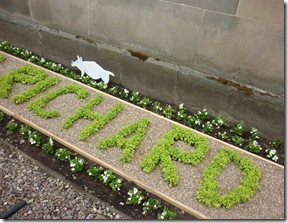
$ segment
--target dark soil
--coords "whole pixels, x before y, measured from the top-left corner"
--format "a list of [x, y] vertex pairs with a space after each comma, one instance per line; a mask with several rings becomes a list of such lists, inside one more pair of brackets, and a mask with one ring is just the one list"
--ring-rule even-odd
[[[122, 185], [120, 191], [113, 191], [110, 187], [105, 185], [101, 181], [96, 181], [94, 177], [89, 176], [86, 172], [87, 169], [92, 166], [99, 167], [99, 165], [83, 157], [86, 162], [83, 170], [73, 174], [68, 161], [61, 161], [54, 155], [48, 154], [41, 149], [41, 145], [47, 143], [48, 137], [40, 133], [41, 137], [41, 142], [40, 146], [31, 145], [28, 141], [28, 136], [19, 134], [20, 127], [22, 123], [19, 120], [13, 119], [19, 125], [12, 135], [7, 136], [7, 123], [13, 118], [4, 113], [4, 117], [0, 124], [0, 137], [8, 142], [29, 156], [63, 176], [72, 183], [77, 185], [78, 188], [80, 188], [105, 202], [134, 219], [157, 219], [157, 214], [162, 212], [163, 208], [166, 207], [171, 211], [176, 212], [176, 219], [196, 219], [195, 217], [173, 205], [152, 194], [141, 188], [133, 182], [123, 179]], [[139, 205], [120, 205], [120, 202], [125, 202], [128, 196], [127, 192], [134, 187], [141, 191], [147, 201], [150, 197], [158, 200], [162, 203], [162, 208], [155, 211], [150, 211], [144, 214], [143, 213], [143, 208], [142, 203]], [[54, 140], [54, 151], [59, 148], [66, 148], [62, 145]], [[71, 150], [69, 151], [73, 152], [72, 157], [82, 157]], [[36, 130], [30, 128], [32, 132]]]

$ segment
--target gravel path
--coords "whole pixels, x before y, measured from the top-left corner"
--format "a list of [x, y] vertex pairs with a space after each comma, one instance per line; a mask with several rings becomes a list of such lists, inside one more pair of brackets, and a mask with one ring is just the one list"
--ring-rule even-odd
[[110, 207], [96, 198], [77, 189], [66, 180], [46, 168], [40, 167], [30, 160], [26, 155], [21, 153], [13, 147], [8, 145], [7, 143], [0, 139], [0, 176], [1, 180], [0, 187], [0, 214], [5, 212], [14, 205], [24, 199], [27, 200], [32, 200], [32, 203], [28, 204], [8, 219], [125, 219], [130, 218], [112, 207]]

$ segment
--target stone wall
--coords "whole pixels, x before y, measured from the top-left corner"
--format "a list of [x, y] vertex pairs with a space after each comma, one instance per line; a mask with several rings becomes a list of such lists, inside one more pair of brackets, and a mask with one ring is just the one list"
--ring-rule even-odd
[[213, 115], [221, 114], [230, 122], [240, 121], [246, 126], [255, 126], [264, 136], [284, 138], [285, 117], [284, 106], [284, 1], [275, 0], [141, 0], [0, 0], [0, 39], [25, 48], [54, 61], [70, 66], [70, 61], [75, 59], [78, 53], [85, 60], [94, 60], [106, 69], [110, 70], [116, 74], [112, 81], [132, 90], [136, 90], [153, 98], [175, 104], [185, 103], [192, 112], [205, 108]]

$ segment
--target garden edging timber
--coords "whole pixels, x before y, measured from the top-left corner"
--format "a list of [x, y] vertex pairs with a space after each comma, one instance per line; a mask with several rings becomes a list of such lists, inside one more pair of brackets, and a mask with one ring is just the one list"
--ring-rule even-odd
[[[132, 161], [132, 164], [127, 164], [124, 168], [119, 162], [119, 156], [116, 157], [116, 160], [112, 160], [112, 165], [106, 161], [100, 158], [96, 157], [97, 156], [101, 157], [101, 153], [97, 155], [95, 153], [91, 155], [91, 151], [84, 151], [82, 146], [86, 143], [89, 143], [95, 147], [95, 141], [92, 142], [91, 139], [84, 143], [80, 142], [71, 142], [71, 140], [65, 140], [63, 136], [63, 132], [64, 130], [54, 129], [53, 124], [55, 128], [55, 120], [49, 120], [48, 122], [44, 120], [40, 121], [38, 117], [35, 117], [35, 115], [27, 114], [27, 110], [25, 106], [21, 105], [17, 106], [13, 104], [8, 100], [4, 99], [3, 102], [5, 105], [0, 107], [5, 113], [9, 113], [16, 118], [21, 120], [32, 126], [40, 129], [48, 135], [52, 136], [56, 140], [63, 140], [63, 143], [73, 150], [78, 150], [79, 154], [86, 154], [83, 156], [89, 156], [98, 163], [103, 163], [106, 168], [107, 164], [111, 170], [120, 175], [125, 175], [125, 178], [137, 182], [137, 184], [145, 189], [149, 190], [150, 189], [164, 199], [168, 199], [172, 203], [174, 202], [175, 206], [180, 206], [186, 211], [194, 215], [198, 212], [200, 219], [202, 215], [202, 217], [207, 218], [223, 218], [227, 215], [227, 218], [238, 218], [245, 217], [241, 212], [239, 216], [234, 210], [241, 207], [248, 211], [251, 207], [251, 203], [256, 204], [258, 203], [254, 200], [260, 199], [261, 200], [259, 196], [253, 196], [251, 201], [242, 204], [236, 205], [238, 207], [234, 207], [233, 210], [225, 210], [221, 209], [207, 208], [201, 205], [196, 209], [189, 207], [191, 206], [191, 202], [187, 200], [187, 203], [183, 202], [183, 200], [179, 201], [177, 199], [182, 194], [174, 194], [173, 196], [163, 193], [164, 191], [169, 190], [174, 191], [175, 189], [168, 188], [163, 181], [161, 172], [159, 172], [159, 168], [153, 172], [153, 179], [155, 176], [155, 181], [159, 181], [157, 185], [147, 185], [143, 183], [133, 176], [139, 175], [143, 182], [149, 183], [149, 178], [151, 182], [150, 175], [144, 174], [140, 172], [136, 174], [131, 173], [132, 177], [124, 173], [123, 170], [127, 168], [133, 168], [133, 164], [137, 163], [137, 161]], [[279, 203], [279, 208], [284, 208], [284, 196], [280, 195], [284, 192], [284, 185], [282, 185], [282, 179], [284, 182], [284, 177], [280, 176], [284, 173], [284, 167], [273, 162], [252, 154], [229, 144], [227, 144], [221, 141], [194, 130], [190, 129], [191, 131], [196, 133], [196, 134], [205, 136], [209, 140], [210, 146], [213, 145], [213, 149], [219, 150], [215, 147], [229, 147], [246, 156], [249, 156], [253, 161], [257, 163], [257, 165], [261, 165], [261, 172], [266, 171], [266, 168], [263, 168], [267, 165], [270, 165], [271, 169], [276, 170], [275, 173], [278, 171], [279, 174], [273, 174], [278, 176], [277, 178], [280, 189], [273, 191], [269, 191], [270, 195], [276, 191], [280, 193], [276, 199], [279, 199], [280, 205]], [[156, 125], [152, 126], [154, 134], [149, 133], [149, 141], [151, 145], [155, 145], [155, 143], [159, 140], [151, 138], [152, 135], [156, 137], [157, 135], [161, 137], [161, 136], [165, 131], [169, 130], [172, 123], [179, 125], [179, 124], [160, 116], [154, 114], [148, 111], [132, 105], [121, 100], [105, 94], [101, 92], [105, 97], [107, 101], [116, 99], [121, 102], [125, 104], [125, 106], [129, 107], [129, 110], [124, 110], [129, 113], [125, 115], [130, 118], [137, 117], [137, 115], [142, 116], [139, 114], [144, 114], [152, 118], [154, 122], [156, 120], [161, 123]], [[185, 175], [185, 171], [184, 172], [178, 171], [181, 172], [181, 184], [185, 184], [187, 190], [188, 185], [191, 186], [191, 182], [193, 178], [193, 175], [199, 175], [199, 172], [187, 173], [191, 175]], [[104, 128], [103, 131], [99, 134], [99, 138], [105, 138], [105, 134], [111, 135], [111, 132], [107, 132]], [[112, 154], [114, 155], [119, 153], [113, 150], [115, 149], [109, 149], [107, 157], [113, 157]], [[144, 148], [142, 142], [141, 146], [143, 146], [137, 150], [138, 154], [142, 155], [147, 153], [147, 148], [145, 152], [140, 150]], [[282, 214], [282, 210], [278, 211], [275, 210], [273, 214], [276, 212], [277, 218], [283, 218]], [[267, 176], [264, 174], [265, 183], [270, 183], [265, 180], [272, 179], [274, 177], [268, 177], [268, 170], [267, 171]], [[206, 156], [206, 164], [200, 165], [200, 173], [203, 165], [207, 165], [207, 161], [211, 160], [211, 152], [208, 159]], [[82, 85], [90, 91], [88, 92], [98, 92], [98, 91], [89, 87]], [[161, 188], [160, 185], [164, 187], [163, 191], [155, 190], [155, 186]], [[206, 210], [206, 213], [213, 212], [212, 216], [208, 216], [204, 213]], [[267, 212], [266, 207], [262, 207], [263, 211], [263, 214]], [[23, 61], [16, 58], [16, 60], [20, 65]], [[46, 71], [51, 75], [59, 75], [49, 71]], [[185, 169], [185, 167], [181, 164], [177, 164], [177, 167], [181, 167]], [[260, 191], [256, 192], [256, 195], [260, 193], [264, 189], [260, 189]], [[120, 121], [126, 120], [122, 115]], [[268, 203], [272, 201], [267, 201], [267, 195], [264, 200]], [[130, 110], [134, 110], [132, 111], [135, 112], [134, 117], [132, 114]], [[113, 126], [106, 127], [111, 130]], [[191, 181], [187, 182], [187, 180], [184, 176], [185, 176]], [[12, 111], [19, 111], [17, 114]], [[117, 120], [112, 122], [118, 122], [119, 116]], [[10, 55], [9, 59], [13, 60], [11, 56]], [[74, 133], [72, 137], [76, 138]], [[268, 218], [266, 215], [262, 218]], [[274, 205], [270, 204], [269, 208]], [[70, 78], [67, 82], [71, 82]], [[182, 126], [184, 129], [188, 127]], [[258, 218], [256, 216], [250, 218]], [[94, 152], [100, 153], [98, 151], [93, 151]], [[65, 80], [63, 76], [60, 77]], [[146, 136], [146, 143], [148, 142]], [[81, 84], [78, 81], [77, 84]], [[234, 212], [234, 217], [232, 213], [232, 212]], [[218, 212], [221, 215], [217, 215]], [[270, 175], [273, 171], [269, 173]], [[154, 175], [156, 171], [156, 176]], [[202, 211], [197, 211], [200, 209]], [[45, 126], [45, 129], [42, 127]], [[111, 104], [110, 102], [107, 104]], [[44, 123], [40, 122], [44, 121]], [[274, 184], [273, 186], [275, 186], [275, 182]], [[186, 198], [190, 196], [186, 196]], [[248, 208], [246, 207], [248, 204]], [[238, 211], [242, 211], [238, 209]], [[194, 167], [190, 168], [193, 169]], [[158, 134], [155, 133], [158, 132]], [[42, 69], [44, 68], [39, 68]], [[143, 176], [143, 181], [142, 179]]]

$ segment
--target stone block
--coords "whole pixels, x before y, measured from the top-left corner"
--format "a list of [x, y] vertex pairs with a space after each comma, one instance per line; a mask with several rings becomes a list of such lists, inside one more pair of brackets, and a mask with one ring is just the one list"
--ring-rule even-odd
[[237, 10], [239, 0], [168, 0], [171, 2], [179, 3], [184, 4], [195, 7], [197, 7], [210, 10], [212, 11], [216, 11], [226, 13], [235, 15]]
[[63, 0], [48, 0], [42, 1], [34, 0], [30, 0], [30, 4], [32, 13], [33, 20], [36, 22], [48, 27], [63, 31], [70, 32], [77, 35], [82, 35], [87, 36], [89, 31], [89, 22], [88, 18], [89, 2], [88, 0], [80, 0], [82, 1], [74, 0], [67, 1]]
[[42, 27], [40, 31], [42, 47], [43, 56], [48, 59], [54, 61], [56, 61], [67, 67], [71, 67], [71, 60], [75, 60], [77, 57], [77, 55], [82, 56], [83, 53], [82, 46], [79, 42], [75, 37], [74, 35], [70, 35], [66, 33], [62, 32], [58, 32], [52, 29], [46, 27]]
[[237, 12], [237, 16], [246, 18], [259, 20], [264, 22], [282, 25], [284, 25], [285, 18], [284, 17], [284, 2], [280, 0], [252, 0], [254, 1], [248, 0], [240, 0], [239, 5], [238, 11]]
[[24, 18], [29, 19], [30, 15], [29, 3], [28, 1], [30, 0], [1, 0], [0, 3], [0, 13], [11, 15], [19, 16], [20, 18]]
[[123, 72], [121, 81], [121, 85], [130, 89], [133, 90], [157, 100], [163, 101], [169, 103], [174, 103], [175, 88], [179, 66], [163, 62], [164, 61], [158, 61], [152, 58], [149, 58], [145, 61], [128, 55], [122, 57], [122, 61], [121, 61]]
[[284, 95], [284, 27], [276, 25], [226, 15], [209, 11], [206, 11], [203, 23], [203, 29], [199, 38], [197, 57], [194, 69], [206, 73], [253, 86], [279, 95]]
[[240, 121], [247, 130], [251, 127], [257, 128], [260, 132], [262, 136], [271, 138], [276, 137], [283, 139], [285, 138], [285, 118], [284, 97], [275, 98], [262, 95], [254, 91], [248, 92], [242, 91], [235, 87], [224, 84], [214, 80], [208, 75], [203, 74], [186, 67], [181, 67], [179, 74], [176, 91], [175, 93], [177, 98], [176, 104], [184, 103], [187, 108], [193, 112], [201, 111], [206, 108], [210, 115], [215, 116], [220, 114], [229, 122], [233, 123]]
[[100, 1], [91, 1], [90, 6], [90, 13], [91, 29], [90, 38], [104, 41], [109, 44], [118, 46], [140, 52], [156, 58], [158, 57], [164, 60], [172, 60], [176, 62], [183, 61], [190, 64], [193, 62], [197, 48], [198, 34], [201, 26], [204, 10], [196, 8], [164, 1], [147, 0], [143, 1], [139, 1], [129, 0], [125, 1], [119, 0], [105, 0]]
[[1, 15], [0, 13], [0, 39], [6, 41], [7, 41], [15, 46], [23, 48], [33, 52], [39, 55], [41, 55], [41, 44], [40, 39], [36, 31], [35, 30], [39, 29], [38, 25], [25, 20], [18, 19], [7, 16]]

